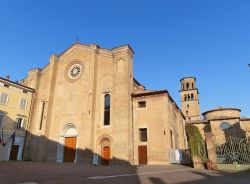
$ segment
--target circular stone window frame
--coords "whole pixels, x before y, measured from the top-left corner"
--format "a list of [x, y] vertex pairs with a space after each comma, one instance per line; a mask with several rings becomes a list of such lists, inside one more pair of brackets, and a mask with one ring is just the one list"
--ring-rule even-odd
[[[75, 61], [69, 62], [71, 63], [67, 65], [65, 69], [64, 74], [65, 79], [69, 82], [74, 82], [80, 79], [84, 71], [85, 67], [84, 68], [84, 63], [78, 60], [73, 60]], [[80, 76], [78, 76], [75, 78], [70, 78], [70, 69], [75, 65], [80, 65], [81, 69], [81, 71], [79, 75]]]

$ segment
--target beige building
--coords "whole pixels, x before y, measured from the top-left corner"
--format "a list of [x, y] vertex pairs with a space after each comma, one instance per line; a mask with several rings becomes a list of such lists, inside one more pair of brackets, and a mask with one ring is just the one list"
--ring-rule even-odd
[[25, 150], [25, 160], [42, 161], [67, 162], [73, 162], [89, 164], [92, 163], [92, 156], [95, 163], [104, 165], [121, 164], [166, 164], [170, 163], [169, 156], [170, 150], [175, 148], [186, 149], [186, 142], [184, 126], [185, 122], [183, 114], [166, 90], [146, 90], [144, 86], [134, 79], [133, 68], [133, 57], [134, 53], [130, 46], [126, 45], [110, 49], [101, 48], [97, 45], [93, 44], [88, 45], [76, 43], [59, 55], [52, 55], [48, 63], [44, 68], [30, 70], [27, 77], [23, 80], [23, 84], [36, 90], [33, 100], [34, 101], [31, 113], [31, 122], [29, 128], [29, 133]]
[[22, 160], [23, 151], [27, 126], [29, 122], [29, 115], [32, 98], [33, 92], [34, 94], [34, 89], [18, 84], [20, 83], [10, 81], [9, 79], [1, 78], [0, 76], [0, 161], [15, 160]]
[[245, 138], [250, 136], [250, 118], [244, 118], [240, 116], [241, 109], [220, 107], [215, 109], [207, 111], [202, 114], [204, 118], [203, 120], [197, 121], [191, 121], [191, 123], [197, 126], [204, 137], [204, 134], [208, 132], [212, 132], [214, 135], [216, 145], [220, 145], [226, 142], [226, 138], [233, 137], [241, 138]]
[[182, 110], [186, 117], [187, 123], [191, 123], [197, 126], [205, 139], [205, 133], [212, 132], [214, 136], [216, 145], [220, 145], [226, 142], [226, 138], [231, 137], [244, 138], [250, 136], [250, 118], [244, 118], [240, 116], [241, 110], [236, 108], [229, 108], [221, 107], [210, 110], [203, 113], [203, 118], [201, 118], [200, 113], [199, 101], [198, 94], [198, 90], [196, 86], [196, 79], [193, 77], [188, 77], [181, 79], [181, 90], [180, 92], [181, 96]]

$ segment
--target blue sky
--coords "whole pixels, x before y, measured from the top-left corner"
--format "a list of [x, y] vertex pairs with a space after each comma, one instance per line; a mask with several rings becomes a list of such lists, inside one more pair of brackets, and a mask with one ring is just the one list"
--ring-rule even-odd
[[151, 0], [128, 0], [124, 1], [114, 0], [66, 0], [45, 0], [41, 1], [27, 0], [0, 0], [0, 76], [10, 75], [12, 80], [18, 80], [26, 76], [29, 69], [47, 65], [49, 56], [54, 53], [60, 53], [74, 43], [78, 35], [81, 43], [95, 43], [105, 48], [110, 48], [129, 43], [135, 51], [134, 60], [134, 76], [149, 89], [167, 89], [179, 105], [179, 79], [185, 76], [196, 76], [200, 94], [201, 112], [220, 106], [242, 108], [242, 116], [250, 116], [250, 69], [247, 65], [250, 61], [250, 0]]

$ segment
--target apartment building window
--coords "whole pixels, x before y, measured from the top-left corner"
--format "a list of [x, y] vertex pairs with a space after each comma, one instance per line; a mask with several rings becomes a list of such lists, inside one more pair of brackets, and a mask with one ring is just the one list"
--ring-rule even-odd
[[138, 107], [141, 108], [145, 108], [146, 106], [146, 101], [139, 101], [138, 103]]
[[20, 109], [26, 109], [27, 103], [27, 99], [23, 99], [23, 97], [20, 102]]
[[2, 128], [3, 124], [3, 122], [4, 114], [0, 114], [0, 128]]
[[141, 142], [147, 142], [147, 128], [140, 128], [139, 131], [139, 137]]
[[2, 104], [6, 105], [8, 100], [8, 96], [10, 96], [6, 93], [1, 93], [0, 98], [0, 104]]
[[19, 129], [23, 129], [21, 128], [25, 129], [26, 127], [26, 120], [27, 122], [26, 118], [22, 117], [20, 117], [18, 116], [16, 120], [16, 128]]
[[104, 125], [110, 125], [110, 95], [108, 94], [107, 93], [104, 97]]

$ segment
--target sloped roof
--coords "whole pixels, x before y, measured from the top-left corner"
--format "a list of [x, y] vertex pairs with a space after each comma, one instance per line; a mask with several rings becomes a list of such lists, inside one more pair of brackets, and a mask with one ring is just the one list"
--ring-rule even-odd
[[5, 83], [9, 84], [22, 89], [28, 90], [32, 92], [36, 91], [35, 90], [35, 89], [28, 87], [18, 83], [18, 82], [11, 81], [11, 80], [0, 77], [0, 81], [1, 80]]

